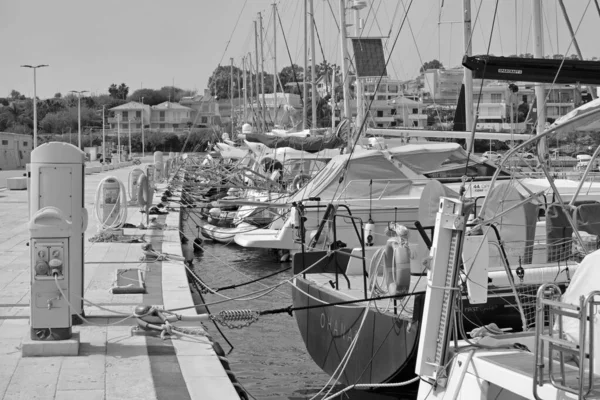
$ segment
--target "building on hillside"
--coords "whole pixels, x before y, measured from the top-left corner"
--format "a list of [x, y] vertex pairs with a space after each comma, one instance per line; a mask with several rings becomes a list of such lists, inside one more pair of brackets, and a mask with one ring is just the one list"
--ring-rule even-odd
[[421, 102], [416, 101], [402, 96], [396, 96], [396, 97], [378, 100], [376, 99], [371, 102], [367, 100], [371, 107], [370, 111], [367, 114], [367, 120], [370, 126], [380, 128], [411, 128], [424, 129], [427, 125], [427, 115], [425, 105]]
[[[510, 91], [508, 82], [490, 81], [484, 81], [484, 85], [481, 89], [481, 101], [479, 95], [479, 91], [475, 89], [473, 99], [473, 107], [475, 111], [479, 102], [479, 115], [477, 129], [498, 132], [509, 132], [512, 128], [516, 132], [523, 132], [528, 128], [524, 120], [535, 99], [534, 84], [527, 82], [515, 82], [517, 92]], [[546, 111], [548, 122], [551, 122], [578, 107], [582, 101], [581, 89], [575, 85], [569, 85], [559, 84], [547, 89], [546, 96], [547, 96]], [[474, 80], [474, 87], [479, 89], [482, 80]], [[514, 124], [511, 126], [511, 106]], [[519, 122], [519, 112], [521, 121]]]
[[422, 76], [423, 90], [423, 101], [427, 103], [434, 103], [440, 105], [456, 105], [459, 96], [464, 74], [463, 67], [458, 68], [446, 69], [430, 69], [425, 71]]
[[6, 132], [0, 132], [0, 170], [11, 170], [25, 168], [26, 164], [30, 162], [33, 145], [33, 136]]
[[192, 122], [190, 117], [192, 109], [177, 103], [167, 101], [151, 107], [150, 127], [154, 130], [158, 130], [166, 132], [173, 132], [182, 131], [189, 128], [189, 126]]
[[203, 127], [219, 125], [221, 122], [221, 116], [219, 110], [219, 104], [213, 95], [211, 95], [208, 89], [205, 89], [204, 94], [194, 96], [184, 97], [180, 100], [179, 104], [190, 108], [190, 119], [194, 127]]
[[151, 107], [148, 105], [133, 101], [113, 108], [109, 110], [114, 115], [108, 118], [108, 121], [112, 130], [116, 131], [120, 128], [121, 131], [128, 131], [131, 127], [131, 132], [139, 132], [142, 128], [142, 123], [144, 127], [149, 126], [151, 117]]

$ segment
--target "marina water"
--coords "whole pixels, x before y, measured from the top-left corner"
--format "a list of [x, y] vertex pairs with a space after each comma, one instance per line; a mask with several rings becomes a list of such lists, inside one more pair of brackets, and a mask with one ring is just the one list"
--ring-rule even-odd
[[[218, 325], [235, 349], [228, 355], [232, 371], [251, 395], [258, 399], [311, 399], [330, 379], [314, 362], [308, 354], [296, 324], [296, 318], [285, 313], [280, 314], [261, 316], [257, 322], [241, 329], [231, 329]], [[212, 289], [247, 282], [273, 273], [291, 266], [291, 262], [280, 263], [275, 254], [261, 249], [249, 249], [238, 246], [234, 243], [227, 245], [212, 243], [207, 241], [203, 243], [204, 253], [195, 253], [194, 268], [198, 276]], [[215, 314], [222, 310], [250, 309], [256, 311], [287, 307], [292, 304], [291, 285], [285, 284], [269, 294], [251, 301], [229, 301], [213, 305], [209, 304], [225, 300], [222, 296], [210, 294], [202, 295], [211, 313]], [[218, 293], [230, 297], [238, 297], [276, 284], [293, 276], [289, 270], [258, 282], [230, 290], [224, 290]], [[196, 226], [204, 223], [197, 213], [182, 211], [182, 228], [191, 243], [198, 235]], [[378, 394], [355, 390], [348, 392], [351, 399], [410, 399], [405, 390], [398, 393]], [[205, 326], [227, 353], [231, 349], [211, 322]], [[332, 390], [330, 395], [344, 387], [338, 385]]]

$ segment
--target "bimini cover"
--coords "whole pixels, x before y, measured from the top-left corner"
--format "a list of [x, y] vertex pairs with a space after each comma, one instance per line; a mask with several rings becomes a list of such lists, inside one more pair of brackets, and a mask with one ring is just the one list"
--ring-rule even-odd
[[[562, 298], [562, 302], [579, 306], [579, 300], [580, 296], [587, 297], [593, 291], [598, 290], [598, 282], [600, 282], [600, 268], [597, 267], [600, 265], [600, 251], [595, 251], [585, 257], [579, 265], [573, 277]], [[571, 341], [579, 344], [579, 321], [572, 318], [564, 317], [563, 322], [563, 332], [567, 337]], [[594, 371], [600, 371], [600, 346], [597, 345], [600, 343], [600, 318], [594, 316]], [[586, 346], [589, 350], [589, 341]], [[555, 329], [559, 328], [555, 325]]]
[[[501, 217], [492, 222], [498, 229], [511, 268], [517, 267], [520, 259], [522, 264], [531, 264], [538, 210], [538, 205], [531, 202], [518, 206], [525, 198], [511, 182], [504, 182], [492, 188], [488, 195], [487, 205], [483, 216], [484, 220], [489, 220], [503, 213]], [[496, 246], [490, 248], [490, 267], [502, 268], [503, 264]], [[489, 242], [499, 242], [493, 229], [484, 227], [484, 231], [487, 235]]]
[[300, 150], [298, 150], [288, 147], [274, 149], [267, 157], [278, 160], [282, 163], [287, 160], [296, 160], [309, 159], [322, 160], [327, 161], [336, 156], [340, 154], [340, 150], [336, 149], [326, 149], [316, 153], [312, 153]]
[[460, 145], [452, 143], [437, 144], [407, 145], [387, 150], [367, 150], [349, 155], [342, 155], [334, 157], [321, 172], [314, 177], [304, 188], [295, 194], [291, 201], [298, 201], [311, 197], [319, 197], [323, 202], [365, 199], [367, 203], [369, 198], [395, 197], [409, 193], [412, 182], [403, 172], [402, 167], [407, 167], [418, 175], [423, 171], [439, 168], [449, 158], [464, 153]]
[[548, 129], [553, 129], [561, 133], [565, 132], [566, 133], [576, 131], [593, 131], [595, 132], [600, 131], [600, 97], [573, 110], [555, 121]]

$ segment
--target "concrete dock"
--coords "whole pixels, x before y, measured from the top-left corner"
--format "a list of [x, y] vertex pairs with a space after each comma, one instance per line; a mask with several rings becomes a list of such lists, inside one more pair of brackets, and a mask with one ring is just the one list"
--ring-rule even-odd
[[[85, 237], [84, 298], [105, 309], [86, 304], [85, 314], [90, 323], [74, 326], [72, 330], [80, 336], [79, 355], [70, 357], [22, 357], [22, 346], [29, 336], [30, 267], [27, 191], [3, 190], [0, 194], [0, 399], [146, 399], [240, 399], [215, 352], [212, 339], [199, 323], [184, 323], [196, 333], [191, 337], [175, 337], [165, 340], [155, 335], [132, 335], [132, 327], [137, 325], [133, 318], [118, 322], [127, 316], [111, 313], [114, 311], [130, 315], [137, 304], [162, 305], [167, 309], [192, 306], [193, 303], [183, 262], [177, 261], [141, 262], [141, 243], [93, 243], [87, 240], [98, 232], [94, 212], [95, 193], [99, 182], [107, 176], [115, 176], [127, 185], [129, 173], [135, 168], [146, 169], [143, 164], [97, 173], [85, 174], [85, 205], [89, 214], [89, 222]], [[157, 216], [159, 221], [166, 224], [166, 230], [150, 230], [124, 229], [125, 236], [144, 236], [158, 252], [182, 255], [179, 233], [179, 211], [172, 211], [168, 214]], [[115, 284], [117, 269], [138, 268], [145, 274], [146, 294], [113, 294], [110, 290]], [[138, 207], [128, 207], [128, 222], [137, 226], [143, 219]], [[195, 310], [191, 308], [180, 313], [195, 316]], [[161, 192], [156, 192], [153, 204], [158, 204]]]

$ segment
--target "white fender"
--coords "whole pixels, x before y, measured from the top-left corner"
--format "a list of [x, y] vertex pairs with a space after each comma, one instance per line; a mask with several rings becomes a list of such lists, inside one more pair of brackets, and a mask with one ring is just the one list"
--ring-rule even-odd
[[410, 256], [410, 250], [408, 244], [408, 229], [403, 226], [398, 226], [396, 232], [398, 236], [388, 239], [385, 249], [385, 263], [384, 268], [387, 285], [388, 293], [392, 295], [407, 293], [409, 292], [411, 279]]
[[371, 218], [370, 218], [364, 227], [364, 231], [365, 245], [368, 246], [373, 246], [374, 240], [374, 236], [373, 236], [375, 228], [375, 225]]

